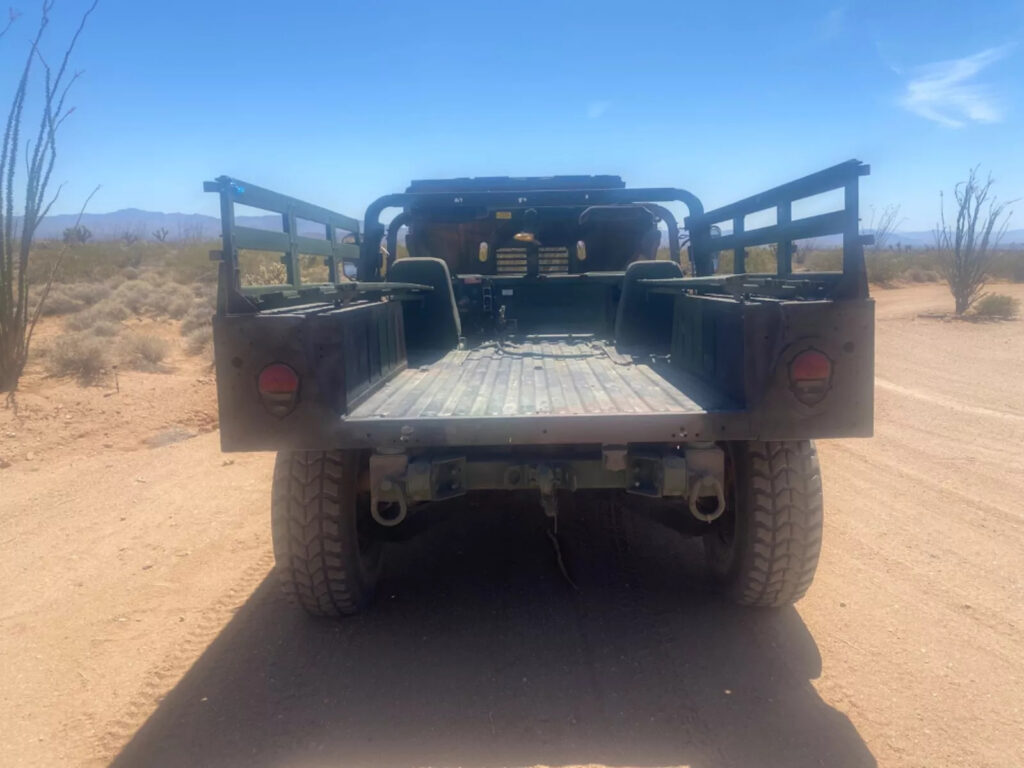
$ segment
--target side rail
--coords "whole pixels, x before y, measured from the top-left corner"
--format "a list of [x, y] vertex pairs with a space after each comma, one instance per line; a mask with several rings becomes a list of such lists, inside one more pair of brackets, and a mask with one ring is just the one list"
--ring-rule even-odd
[[[805, 281], [816, 281], [829, 288], [829, 298], [862, 298], [867, 296], [867, 277], [862, 246], [873, 243], [873, 237], [859, 235], [859, 177], [870, 174], [870, 167], [857, 160], [851, 160], [711, 211], [687, 217], [685, 224], [690, 234], [691, 255], [697, 278], [687, 281], [692, 289], [724, 288], [729, 292], [748, 284], [756, 290], [793, 281], [793, 241], [808, 238], [842, 235], [842, 274], [834, 273], [832, 278], [798, 272], [796, 277]], [[777, 271], [775, 275], [761, 274], [740, 278], [725, 275], [714, 276], [715, 254], [732, 249], [734, 257], [734, 275], [746, 275], [746, 248], [773, 244], [777, 246]], [[793, 219], [793, 203], [839, 189], [843, 190], [843, 206], [840, 210]], [[747, 217], [771, 210], [775, 215], [775, 224], [747, 230], [745, 224]], [[716, 237], [712, 236], [712, 227], [731, 228], [731, 233]]]
[[[394, 283], [360, 283], [347, 278], [345, 265], [350, 263], [352, 273], [356, 270], [359, 260], [360, 225], [357, 219], [226, 176], [204, 183], [204, 191], [219, 194], [222, 231], [222, 249], [211, 252], [211, 258], [220, 261], [218, 304], [218, 314], [239, 314], [325, 302], [347, 303], [351, 300], [378, 297], [383, 294], [415, 293], [423, 287]], [[246, 250], [279, 253], [285, 269], [285, 283], [272, 285], [243, 285], [239, 253]], [[281, 230], [277, 231], [237, 225], [235, 211], [236, 203], [281, 216]], [[303, 256], [322, 257], [327, 269], [327, 281], [303, 282], [301, 260]], [[300, 225], [308, 232], [311, 226], [323, 231], [323, 238], [300, 235]]]

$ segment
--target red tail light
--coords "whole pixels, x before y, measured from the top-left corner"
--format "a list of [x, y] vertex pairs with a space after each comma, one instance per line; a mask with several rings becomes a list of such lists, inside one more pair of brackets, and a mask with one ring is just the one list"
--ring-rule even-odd
[[275, 363], [265, 367], [260, 373], [258, 379], [258, 390], [264, 405], [271, 414], [278, 416], [284, 416], [291, 412], [295, 406], [297, 399], [299, 387], [299, 378], [295, 371], [289, 366], [281, 363]]
[[798, 400], [807, 405], [814, 405], [822, 401], [828, 393], [831, 386], [832, 374], [832, 363], [828, 356], [816, 349], [810, 349], [802, 352], [792, 359], [789, 366], [789, 376], [791, 389]]

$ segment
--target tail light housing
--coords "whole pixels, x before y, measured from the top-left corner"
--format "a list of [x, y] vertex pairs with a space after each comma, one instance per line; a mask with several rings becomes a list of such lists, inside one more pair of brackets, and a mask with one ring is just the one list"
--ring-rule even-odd
[[293, 410], [297, 402], [299, 392], [300, 382], [298, 375], [290, 366], [282, 363], [272, 363], [264, 368], [260, 372], [257, 383], [257, 388], [264, 407], [273, 415], [280, 417], [286, 416]]
[[806, 405], [815, 405], [823, 401], [831, 388], [833, 371], [833, 365], [831, 359], [823, 352], [817, 349], [811, 348], [798, 353], [789, 363], [789, 376], [790, 388], [797, 400]]

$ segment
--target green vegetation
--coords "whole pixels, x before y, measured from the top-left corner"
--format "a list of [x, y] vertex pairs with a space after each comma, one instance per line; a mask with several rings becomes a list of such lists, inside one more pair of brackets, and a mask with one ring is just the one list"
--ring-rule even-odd
[[1014, 319], [1020, 315], [1021, 301], [1014, 297], [1002, 294], [989, 293], [983, 296], [974, 303], [973, 310], [974, 316], [981, 319], [1008, 320]]

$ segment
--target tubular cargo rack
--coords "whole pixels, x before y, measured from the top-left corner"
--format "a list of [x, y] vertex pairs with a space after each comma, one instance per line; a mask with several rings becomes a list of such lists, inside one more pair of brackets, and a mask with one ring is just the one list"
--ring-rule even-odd
[[[351, 280], [346, 277], [344, 264], [358, 265], [360, 258], [360, 225], [357, 219], [225, 176], [204, 183], [204, 191], [219, 193], [222, 230], [222, 248], [211, 252], [211, 258], [220, 262], [218, 306], [221, 312], [229, 314], [327, 304], [345, 305], [355, 300], [374, 300], [386, 294], [400, 299], [408, 295], [433, 290], [430, 286], [405, 283]], [[286, 284], [242, 286], [238, 255], [242, 249], [279, 253], [286, 275]], [[235, 204], [239, 204], [282, 215], [282, 231], [277, 231], [236, 225]], [[303, 283], [299, 257], [304, 255], [323, 257], [328, 279], [326, 283]], [[319, 225], [324, 233], [324, 239], [299, 235], [299, 223]]]

